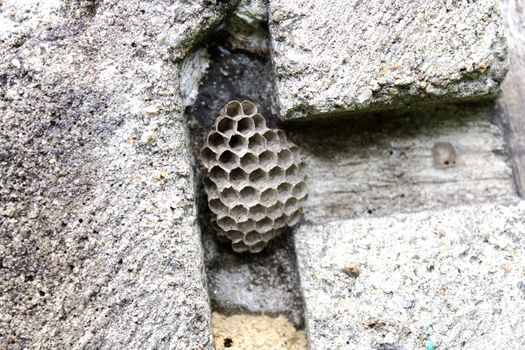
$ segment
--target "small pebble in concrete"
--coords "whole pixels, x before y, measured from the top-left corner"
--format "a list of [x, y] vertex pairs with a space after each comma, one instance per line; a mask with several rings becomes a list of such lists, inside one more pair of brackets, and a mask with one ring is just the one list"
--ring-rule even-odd
[[449, 142], [438, 142], [433, 145], [432, 153], [435, 167], [443, 169], [452, 167], [456, 165], [457, 155], [456, 150], [453, 145]]

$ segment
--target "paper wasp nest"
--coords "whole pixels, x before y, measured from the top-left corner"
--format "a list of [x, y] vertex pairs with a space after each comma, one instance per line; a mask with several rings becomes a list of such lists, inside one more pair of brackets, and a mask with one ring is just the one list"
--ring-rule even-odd
[[267, 245], [268, 241], [281, 233], [285, 227], [294, 225], [300, 220], [302, 203], [306, 197], [306, 188], [297, 146], [287, 140], [283, 130], [269, 129], [266, 125], [264, 117], [257, 112], [257, 107], [249, 101], [231, 101], [223, 108], [215, 123], [214, 128], [209, 134], [201, 153], [201, 159], [207, 170], [204, 182], [209, 207], [213, 214], [212, 223], [221, 239], [231, 241], [233, 250], [237, 252], [249, 251], [253, 253], [259, 252]]

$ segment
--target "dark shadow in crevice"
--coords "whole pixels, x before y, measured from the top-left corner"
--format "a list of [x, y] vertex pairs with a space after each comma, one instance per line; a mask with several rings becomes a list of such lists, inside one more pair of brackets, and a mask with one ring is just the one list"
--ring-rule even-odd
[[300, 328], [304, 327], [303, 304], [299, 283], [292, 232], [285, 233], [275, 239], [259, 254], [240, 254], [233, 252], [229, 243], [222, 243], [217, 240], [213, 229], [210, 225], [210, 212], [208, 208], [206, 195], [203, 186], [203, 170], [199, 154], [207, 134], [211, 130], [221, 108], [229, 101], [248, 99], [255, 103], [270, 127], [278, 127], [280, 123], [276, 112], [273, 88], [270, 75], [270, 63], [267, 56], [232, 49], [229, 45], [228, 34], [224, 31], [220, 31], [206, 39], [208, 53], [210, 58], [210, 65], [200, 84], [197, 99], [186, 111], [193, 155], [195, 161], [194, 168], [197, 206], [204, 250], [209, 292], [212, 305], [212, 309], [226, 315], [242, 313], [273, 315], [283, 315]]

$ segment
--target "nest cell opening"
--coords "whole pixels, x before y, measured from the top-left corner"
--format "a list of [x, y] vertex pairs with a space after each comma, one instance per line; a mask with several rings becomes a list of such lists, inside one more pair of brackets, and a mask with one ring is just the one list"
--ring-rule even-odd
[[264, 249], [266, 245], [266, 242], [262, 241], [259, 242], [249, 247], [250, 252], [254, 253], [258, 253]]
[[266, 216], [266, 209], [263, 205], [259, 204], [257, 204], [249, 209], [249, 215], [252, 219], [256, 220], [260, 220]]
[[241, 205], [237, 205], [230, 209], [230, 216], [236, 220], [236, 221], [240, 221], [242, 219], [246, 218], [248, 212], [247, 208]]
[[209, 206], [211, 211], [217, 215], [226, 213], [228, 209], [228, 207], [222, 203], [223, 202], [219, 199], [217, 198], [209, 201]]
[[249, 149], [257, 153], [261, 152], [265, 147], [265, 139], [259, 134], [255, 134], [249, 138], [248, 145]]
[[245, 252], [249, 250], [248, 246], [246, 245], [241, 241], [233, 243], [232, 244], [232, 249], [236, 252], [240, 253]]
[[262, 204], [267, 206], [272, 205], [277, 202], [278, 198], [278, 192], [277, 190], [272, 188], [268, 188], [261, 193], [261, 202]]
[[245, 203], [249, 205], [249, 204], [256, 203], [258, 200], [258, 192], [254, 187], [248, 186], [244, 188], [243, 188], [240, 193], [241, 200]]
[[255, 125], [253, 119], [250, 117], [244, 117], [238, 121], [238, 123], [237, 130], [242, 134], [246, 135], [253, 131], [255, 129]]
[[233, 203], [237, 201], [238, 197], [237, 190], [236, 192], [233, 188], [229, 187], [230, 188], [225, 188], [221, 193], [221, 197], [226, 203], [227, 204], [231, 205]]
[[215, 165], [209, 172], [209, 178], [217, 184], [228, 180], [228, 173], [222, 168], [218, 165]]
[[266, 170], [270, 169], [273, 165], [277, 163], [277, 155], [270, 151], [269, 150], [262, 152], [259, 156], [259, 163], [260, 167]]
[[234, 131], [236, 126], [236, 121], [228, 117], [225, 117], [219, 121], [217, 125], [217, 130], [222, 133], [225, 134], [229, 132]]
[[246, 243], [250, 244], [254, 244], [260, 241], [260, 234], [257, 232], [255, 231], [251, 231], [247, 233], [244, 239]]
[[281, 167], [286, 168], [293, 164], [293, 155], [291, 151], [286, 149], [282, 149], [278, 154], [278, 162]]
[[266, 183], [267, 179], [266, 174], [263, 170], [259, 169], [255, 169], [249, 176], [249, 178], [250, 182], [258, 187]]
[[219, 157], [219, 161], [224, 167], [228, 169], [232, 169], [238, 165], [239, 161], [239, 157], [231, 151], [229, 150], [225, 150]]
[[277, 149], [280, 147], [280, 141], [278, 135], [272, 130], [268, 130], [263, 135], [266, 140], [266, 143], [268, 148], [276, 150]]
[[243, 150], [247, 145], [247, 141], [242, 135], [236, 134], [231, 136], [229, 141], [228, 143], [231, 149], [238, 152]]
[[245, 171], [250, 172], [258, 167], [258, 159], [256, 155], [252, 153], [247, 153], [242, 156], [240, 160], [241, 166]]
[[208, 144], [215, 152], [219, 152], [223, 149], [227, 148], [227, 138], [219, 133], [211, 133], [208, 137]]
[[236, 230], [232, 230], [230, 231], [226, 231], [225, 233], [226, 237], [227, 237], [234, 243], [241, 241], [244, 237], [244, 234], [241, 232]]
[[255, 221], [250, 219], [249, 219], [248, 220], [238, 223], [238, 227], [240, 231], [246, 232], [251, 231], [255, 229]]
[[238, 115], [242, 114], [242, 109], [243, 111], [241, 104], [237, 101], [232, 101], [228, 103], [225, 108], [225, 112], [227, 116], [234, 117]]
[[260, 132], [264, 131], [266, 128], [266, 124], [265, 120], [263, 116], [259, 114], [256, 114], [252, 116], [253, 122], [254, 120], [255, 129]]
[[279, 185], [284, 179], [284, 173], [285, 175], [284, 169], [283, 169], [278, 166], [276, 166], [271, 169], [268, 174], [269, 174], [269, 178], [270, 182], [274, 185]]
[[267, 214], [270, 218], [275, 219], [279, 217], [283, 214], [283, 207], [281, 203], [276, 203], [268, 208], [266, 211]]
[[231, 171], [229, 176], [230, 182], [234, 185], [238, 186], [241, 185], [247, 181], [248, 175], [243, 169], [239, 168], [236, 168]]
[[232, 218], [225, 216], [227, 217], [223, 217], [217, 220], [217, 225], [225, 231], [228, 231], [234, 229], [236, 223], [235, 222]]
[[243, 108], [243, 113], [246, 115], [251, 115], [257, 113], [257, 108], [255, 104], [250, 101], [246, 100], [245, 100], [241, 102], [242, 110]]

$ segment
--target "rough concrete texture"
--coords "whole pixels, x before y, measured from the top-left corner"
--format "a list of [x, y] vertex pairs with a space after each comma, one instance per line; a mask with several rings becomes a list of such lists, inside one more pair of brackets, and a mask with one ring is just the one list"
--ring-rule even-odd
[[[516, 200], [516, 193], [500, 120], [495, 117], [492, 103], [434, 105], [388, 112], [360, 114], [350, 117], [326, 119], [295, 124], [286, 130], [288, 135], [299, 147], [306, 165], [308, 196], [303, 209], [305, 218], [311, 222], [319, 223], [356, 217], [385, 216], [392, 213], [419, 210], [442, 209], [454, 205], [494, 202], [500, 203]], [[434, 147], [445, 143], [451, 144], [456, 154], [455, 161], [444, 165], [437, 164], [439, 155]]]
[[186, 1], [64, 1], [55, 7], [42, 5], [42, 1], [25, 2], [8, 0], [0, 8], [2, 31], [0, 38], [0, 175], [0, 348], [159, 348], [182, 349], [212, 348], [208, 297], [204, 284], [202, 252], [194, 205], [192, 178], [183, 109], [178, 90], [178, 68], [172, 60], [182, 58], [203, 33], [213, 27], [233, 6], [228, 2]]
[[370, 2], [338, 0], [321, 1], [311, 0], [277, 1], [271, 0], [269, 4], [269, 21], [272, 55], [275, 66], [275, 81], [282, 116], [287, 119], [365, 109], [391, 107], [413, 102], [421, 103], [428, 99], [441, 100], [461, 99], [494, 94], [506, 71], [506, 50], [503, 27], [495, 0], [484, 0], [472, 2], [460, 1], [374, 1]]
[[304, 225], [294, 234], [302, 287], [305, 300], [308, 335], [312, 349], [463, 349], [521, 349], [525, 347], [525, 201], [513, 206], [487, 205], [476, 207], [461, 207], [440, 211], [417, 213], [380, 218], [339, 221], [323, 225]]

